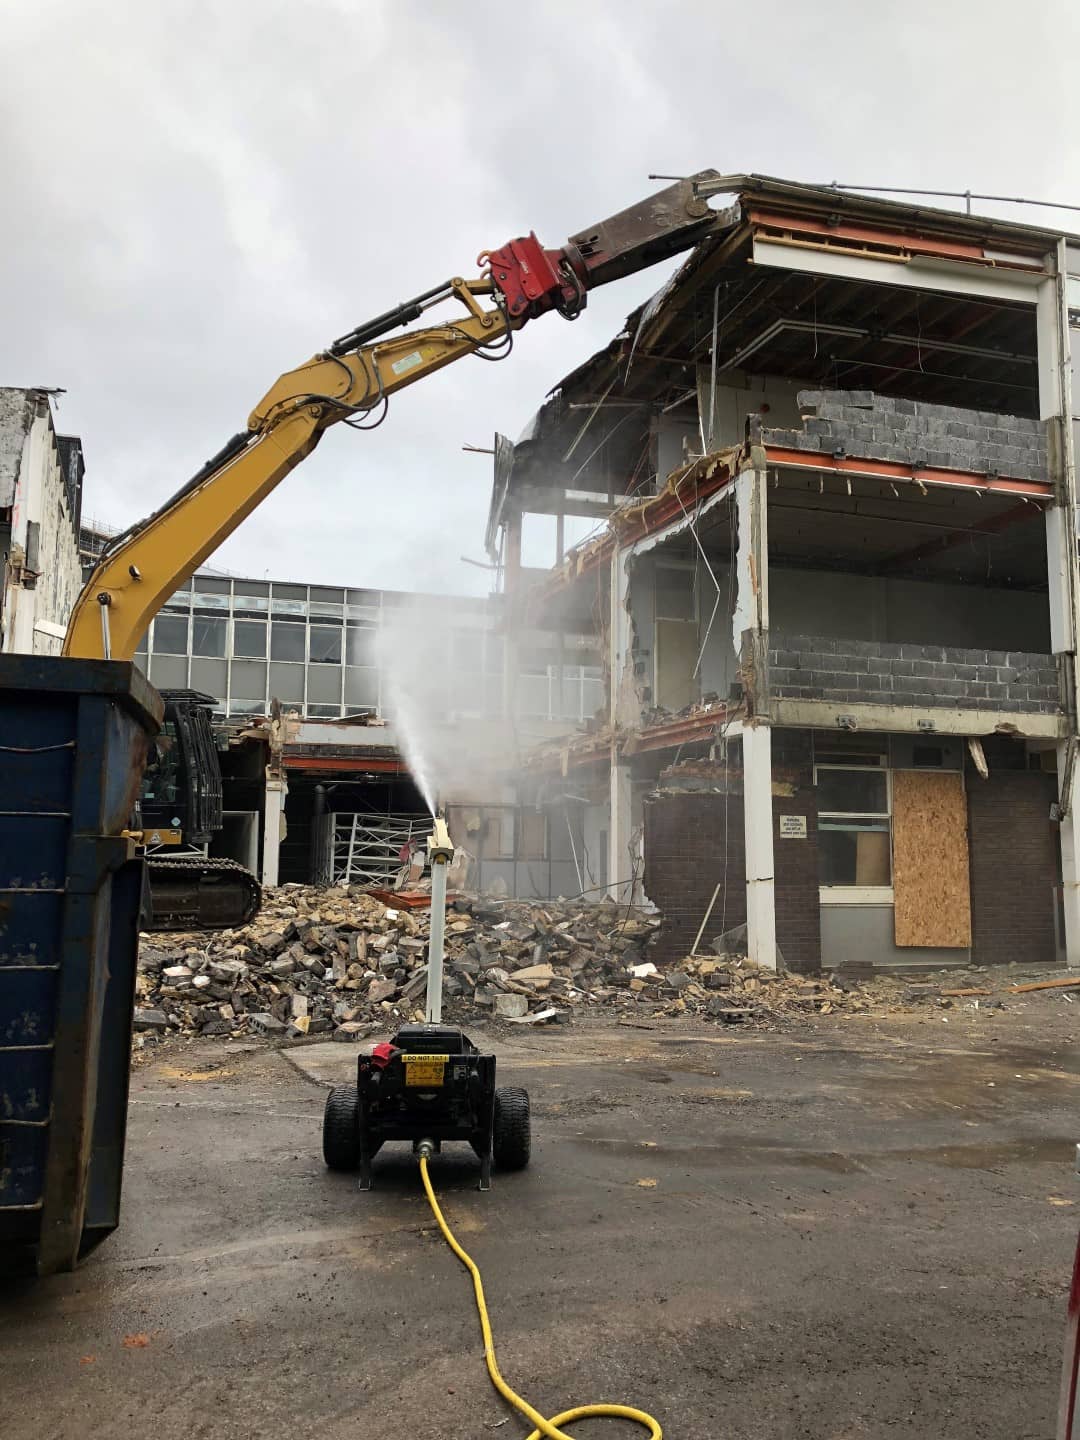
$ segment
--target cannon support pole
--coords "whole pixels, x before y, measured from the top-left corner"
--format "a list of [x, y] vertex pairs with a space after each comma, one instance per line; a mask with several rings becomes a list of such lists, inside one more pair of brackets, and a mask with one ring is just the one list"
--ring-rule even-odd
[[443, 967], [447, 882], [447, 872], [454, 853], [445, 820], [439, 815], [434, 821], [434, 829], [427, 842], [431, 873], [431, 903], [425, 1019], [427, 1024], [439, 1024], [442, 1018]]

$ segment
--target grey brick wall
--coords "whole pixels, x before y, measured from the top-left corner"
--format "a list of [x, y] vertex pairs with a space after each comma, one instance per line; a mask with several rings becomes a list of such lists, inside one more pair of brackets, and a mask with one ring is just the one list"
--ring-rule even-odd
[[1046, 434], [1042, 423], [1034, 419], [938, 405], [879, 395], [871, 391], [809, 390], [797, 394], [804, 425], [801, 430], [762, 429], [763, 443], [832, 455], [888, 460], [922, 467], [951, 469], [1030, 480], [1047, 478]]
[[1052, 656], [1026, 652], [993, 651], [773, 633], [768, 659], [770, 695], [775, 699], [821, 700], [884, 705], [985, 709], [1018, 712], [1058, 713], [1062, 707], [1057, 669]]

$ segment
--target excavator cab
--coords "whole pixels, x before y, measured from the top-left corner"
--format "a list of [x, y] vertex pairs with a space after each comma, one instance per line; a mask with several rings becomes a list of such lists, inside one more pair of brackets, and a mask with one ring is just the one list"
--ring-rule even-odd
[[153, 930], [189, 930], [227, 928], [247, 923], [258, 912], [261, 896], [256, 878], [236, 861], [207, 855], [208, 846], [223, 824], [223, 797], [221, 768], [212, 725], [213, 697], [191, 690], [162, 690], [165, 711], [163, 724], [148, 757], [140, 798], [140, 821], [148, 866], [149, 898], [143, 918], [143, 928]]
[[165, 714], [161, 732], [153, 744], [147, 763], [140, 799], [143, 829], [147, 832], [147, 849], [180, 844], [186, 848], [206, 846], [215, 832], [221, 828], [223, 816], [221, 769], [212, 729], [214, 698], [193, 690], [163, 690]]

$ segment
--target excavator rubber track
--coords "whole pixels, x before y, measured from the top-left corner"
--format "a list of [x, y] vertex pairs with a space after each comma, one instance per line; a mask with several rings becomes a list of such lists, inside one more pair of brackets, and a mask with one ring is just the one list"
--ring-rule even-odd
[[176, 856], [154, 854], [147, 856], [149, 890], [149, 901], [142, 928], [150, 931], [220, 929], [234, 928], [251, 922], [261, 906], [261, 887], [249, 870], [233, 860], [210, 858], [195, 854]]

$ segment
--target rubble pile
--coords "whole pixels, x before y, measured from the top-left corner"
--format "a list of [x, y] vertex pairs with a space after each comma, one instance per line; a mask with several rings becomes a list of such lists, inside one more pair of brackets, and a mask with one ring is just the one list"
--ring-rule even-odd
[[[349, 1041], [403, 1021], [422, 1019], [427, 973], [429, 910], [391, 907], [355, 886], [324, 889], [286, 884], [268, 895], [257, 919], [242, 929], [212, 933], [143, 936], [140, 949], [135, 1028], [138, 1034], [273, 1035], [292, 1037], [322, 1034]], [[632, 970], [644, 963], [644, 947], [659, 927], [660, 918], [608, 903], [526, 902], [460, 894], [451, 901], [445, 924], [444, 1015], [454, 1021], [482, 1015], [526, 1023], [556, 1021], [576, 1006], [637, 999]], [[656, 983], [641, 987], [655, 994]]]
[[[745, 956], [745, 925], [729, 932], [705, 952], [661, 965], [650, 959], [651, 942], [660, 930], [661, 916], [608, 902], [523, 901], [458, 892], [451, 900], [446, 920], [443, 1016], [452, 1024], [492, 1018], [514, 1025], [556, 1024], [580, 1010], [601, 1006], [628, 1021], [687, 1015], [718, 1023], [775, 1026], [829, 1013], [894, 1013], [914, 1009], [1002, 1009], [985, 984], [958, 988], [954, 972], [919, 983], [854, 967], [812, 976], [757, 967]], [[424, 1017], [429, 919], [427, 908], [391, 907], [358, 887], [319, 888], [288, 884], [268, 894], [259, 917], [243, 929], [213, 933], [145, 935], [140, 948], [135, 1019], [136, 1045], [158, 1035], [325, 1037], [354, 1042]], [[1052, 984], [1080, 987], [1069, 976]]]

